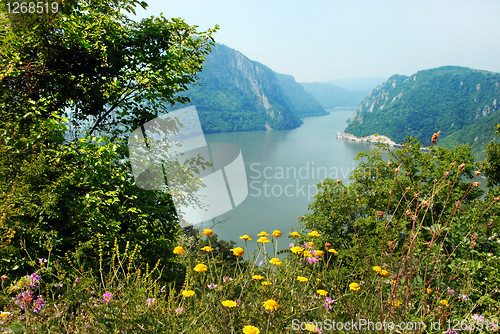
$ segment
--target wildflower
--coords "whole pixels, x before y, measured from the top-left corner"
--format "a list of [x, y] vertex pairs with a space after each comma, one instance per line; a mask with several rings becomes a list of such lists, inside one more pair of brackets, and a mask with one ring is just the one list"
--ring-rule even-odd
[[333, 253], [336, 255], [339, 253], [334, 249], [332, 248], [333, 249], [329, 249], [328, 252]]
[[210, 229], [204, 229], [203, 234], [203, 235], [207, 236], [211, 236], [213, 233], [214, 232]]
[[289, 245], [289, 248], [293, 248], [294, 246], [293, 242], [292, 244], [291, 242]]
[[295, 246], [291, 248], [290, 251], [295, 254], [302, 254], [304, 250], [304, 248], [297, 246]]
[[272, 236], [277, 237], [281, 237], [281, 231], [277, 230], [274, 230], [272, 234]]
[[196, 293], [192, 290], [185, 290], [181, 292], [182, 295], [187, 298], [191, 297]]
[[224, 283], [228, 281], [232, 281], [233, 279], [230, 277], [223, 277], [223, 281]]
[[328, 305], [330, 304], [326, 302], [323, 303], [324, 307], [328, 310], [329, 308], [330, 310], [334, 308], [333, 307], [332, 305]]
[[228, 300], [226, 300], [221, 302], [223, 306], [230, 308], [235, 307], [236, 307], [237, 303], [234, 301]]
[[260, 334], [260, 330], [257, 327], [249, 325], [247, 325], [243, 327], [243, 333], [246, 334]]
[[297, 232], [293, 232], [289, 233], [292, 237], [300, 237], [301, 235]]
[[272, 285], [272, 283], [267, 281], [264, 281], [260, 283], [265, 286]]
[[316, 237], [320, 237], [320, 234], [316, 231], [310, 231], [312, 232], [308, 233], [309, 236]]
[[259, 263], [259, 267], [263, 266], [264, 264], [263, 260], [262, 259]]
[[57, 288], [58, 287], [62, 288], [63, 287], [63, 283], [56, 283], [54, 286]]
[[270, 235], [264, 231], [263, 231], [258, 234], [256, 235], [261, 237], [268, 236]]
[[174, 254], [179, 255], [184, 253], [186, 251], [182, 248], [184, 247], [178, 246], [176, 246], [173, 251]]
[[441, 300], [440, 303], [441, 305], [448, 306], [448, 301], [446, 300]]
[[3, 281], [7, 280], [8, 277], [6, 275], [2, 275], [1, 278], [2, 282], [5, 282]]
[[385, 277], [389, 276], [389, 275], [388, 271], [382, 269], [379, 273], [380, 275]]
[[316, 291], [319, 295], [324, 296], [325, 296], [329, 293], [326, 291], [321, 289]]
[[479, 176], [481, 173], [481, 171], [475, 171], [475, 174], [474, 172], [475, 176]]
[[257, 280], [262, 280], [264, 277], [260, 275], [254, 275], [253, 274], [252, 279]]
[[36, 313], [37, 313], [45, 306], [45, 302], [43, 298], [39, 296], [35, 301], [34, 304], [33, 312]]
[[74, 282], [75, 283], [79, 283], [81, 279], [78, 277], [77, 277]]
[[109, 303], [111, 299], [114, 296], [111, 293], [107, 292], [105, 294], [104, 292], [103, 298], [103, 302], [105, 303]]
[[311, 323], [306, 323], [305, 325], [305, 329], [311, 332], [315, 332], [318, 333], [320, 329], [313, 324]]
[[303, 282], [307, 282], [308, 280], [308, 278], [302, 276], [298, 276], [297, 279], [298, 281]]
[[314, 243], [312, 242], [306, 242], [305, 244], [304, 242], [304, 247], [311, 248], [315, 247], [314, 246]]
[[245, 240], [251, 241], [253, 239], [247, 235], [242, 235], [244, 236], [240, 236], [239, 238]]
[[360, 289], [360, 285], [359, 284], [354, 282], [355, 283], [351, 283], [349, 286], [350, 290], [354, 291], [358, 291]]
[[182, 314], [184, 310], [181, 306], [180, 308], [175, 309], [175, 312], [178, 314]]
[[203, 272], [207, 271], [208, 268], [207, 267], [205, 264], [198, 264], [198, 266], [197, 264], [193, 270], [197, 272]]
[[270, 299], [263, 303], [264, 308], [269, 311], [278, 310], [276, 309], [280, 306], [274, 300]]
[[382, 211], [376, 211], [376, 215], [379, 217], [382, 217], [384, 214], [384, 212]]
[[442, 131], [438, 131], [438, 132], [433, 134], [431, 140], [431, 144], [436, 144], [437, 139], [439, 136], [441, 132]]
[[1, 311], [0, 314], [0, 318], [4, 318], [11, 314], [10, 312], [5, 312]]
[[388, 304], [395, 306], [398, 306], [402, 304], [402, 302], [398, 301], [388, 301]]
[[449, 289], [448, 291], [447, 289], [447, 293], [453, 295], [457, 293], [453, 290]]
[[427, 294], [431, 294], [433, 290], [429, 288], [425, 288], [427, 289], [425, 290]]
[[147, 298], [146, 303], [147, 301], [148, 307], [151, 307], [155, 302], [155, 298]]
[[261, 237], [256, 241], [259, 243], [270, 243], [270, 240], [266, 237]]
[[380, 266], [374, 266], [372, 269], [376, 272], [380, 272], [382, 270]]
[[474, 315], [470, 317], [475, 320], [476, 323], [480, 322], [484, 322], [485, 321], [484, 316], [478, 314], [474, 314]]
[[217, 287], [219, 285], [214, 284], [210, 284], [206, 286], [210, 289], [213, 289]]
[[465, 301], [469, 299], [468, 298], [465, 294], [460, 294], [459, 297], [459, 299], [461, 299]]
[[397, 284], [397, 281], [396, 280], [392, 280], [390, 281], [394, 284]]
[[308, 263], [313, 264], [317, 263], [319, 261], [319, 257], [317, 256], [315, 257], [310, 257], [306, 260], [308, 260]]
[[208, 252], [209, 252], [213, 250], [210, 246], [206, 246], [200, 249], [203, 251]]
[[324, 256], [324, 252], [320, 250], [316, 250], [315, 255], [318, 256]]
[[33, 299], [33, 293], [30, 291], [24, 291], [17, 295], [15, 303], [18, 304], [21, 309], [26, 309]]
[[239, 247], [235, 247], [237, 248], [231, 249], [229, 250], [232, 251], [234, 256], [241, 257], [244, 255], [244, 251], [243, 248]]
[[39, 264], [42, 265], [43, 265], [43, 264], [48, 262], [48, 260], [44, 258], [39, 258], [38, 261], [39, 259]]
[[269, 262], [274, 265], [280, 265], [281, 263], [281, 261], [277, 258], [272, 258]]
[[319, 282], [323, 280], [319, 278], [316, 278], [316, 282], [317, 281]]
[[332, 304], [334, 301], [332, 298], [328, 297], [326, 297], [325, 300], [328, 304]]
[[462, 171], [466, 164], [464, 163], [463, 163], [459, 165], [458, 170], [460, 173]]

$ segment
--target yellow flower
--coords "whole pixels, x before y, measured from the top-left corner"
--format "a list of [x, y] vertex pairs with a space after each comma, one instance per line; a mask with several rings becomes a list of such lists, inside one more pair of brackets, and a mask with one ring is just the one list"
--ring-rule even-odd
[[269, 234], [264, 231], [263, 231], [258, 234], [257, 235], [262, 237], [265, 236], [269, 236]]
[[329, 293], [326, 291], [321, 289], [316, 291], [319, 295], [324, 296], [325, 296]]
[[379, 273], [380, 275], [385, 277], [389, 276], [389, 275], [388, 271], [382, 269]]
[[445, 306], [448, 306], [448, 301], [446, 300], [441, 300], [440, 303], [441, 304]]
[[234, 256], [240, 257], [244, 255], [244, 251], [243, 248], [239, 247], [232, 249], [229, 250], [232, 251]]
[[297, 279], [298, 281], [303, 282], [307, 282], [308, 280], [308, 278], [302, 276], [298, 276]]
[[234, 301], [228, 300], [226, 300], [221, 302], [223, 306], [230, 308], [235, 307], [236, 307], [237, 303]]
[[354, 291], [358, 291], [360, 289], [360, 285], [356, 283], [351, 283], [349, 286], [350, 290]]
[[388, 301], [388, 304], [390, 304], [394, 306], [398, 306], [402, 304], [402, 302], [398, 301], [391, 301], [393, 302]]
[[268, 243], [271, 241], [266, 237], [261, 237], [257, 240], [258, 244], [259, 242], [262, 243]]
[[433, 290], [429, 288], [426, 288], [426, 292], [427, 294], [431, 294]]
[[242, 235], [244, 236], [240, 236], [239, 238], [245, 240], [251, 241], [253, 239], [247, 235]]
[[265, 309], [270, 311], [277, 310], [277, 308], [280, 306], [274, 300], [270, 299], [263, 303], [263, 305]]
[[182, 248], [184, 247], [178, 246], [176, 246], [173, 251], [173, 253], [179, 255], [184, 253], [186, 251]]
[[193, 270], [197, 272], [203, 272], [207, 271], [208, 268], [207, 267], [205, 264], [198, 264], [198, 266], [197, 264]]
[[328, 252], [336, 254], [338, 254], [338, 252], [334, 249], [329, 249]]
[[274, 265], [280, 265], [281, 263], [281, 261], [277, 258], [272, 258], [269, 262]]
[[304, 256], [307, 257], [313, 257], [314, 255], [309, 251], [305, 250], [303, 253]]
[[272, 234], [272, 236], [277, 237], [281, 237], [281, 231], [277, 230], [274, 230]]
[[323, 280], [319, 278], [316, 278], [316, 282], [317, 281], [319, 282]]
[[290, 251], [295, 254], [302, 254], [302, 253], [304, 250], [304, 248], [297, 246], [293, 246], [295, 247], [290, 248]]
[[207, 236], [211, 236], [213, 233], [214, 232], [210, 229], [204, 229], [203, 234]]
[[318, 256], [324, 256], [324, 252], [320, 250], [316, 250], [315, 254], [313, 255]]
[[374, 266], [372, 269], [377, 272], [380, 272], [382, 270], [380, 266]]
[[243, 327], [243, 334], [260, 334], [260, 330], [257, 328], [253, 326], [249, 325]]
[[320, 234], [316, 231], [312, 231], [307, 235], [314, 237], [320, 237]]
[[305, 325], [305, 329], [311, 332], [318, 332], [319, 328], [314, 325], [315, 324], [310, 323], [306, 323]]
[[313, 248], [315, 246], [313, 242], [308, 242], [310, 243], [306, 243], [305, 246], [311, 248]]
[[213, 250], [210, 246], [206, 246], [200, 249], [203, 251], [208, 252], [209, 252]]
[[8, 312], [2, 312], [4, 311], [0, 312], [0, 318], [2, 318], [6, 317], [12, 313]]
[[394, 284], [397, 284], [397, 281], [396, 280], [392, 280], [390, 281]]
[[262, 280], [264, 277], [260, 275], [254, 275], [253, 274], [252, 279], [257, 280]]
[[262, 283], [261, 281], [261, 284], [266, 286], [271, 285], [272, 285], [272, 283], [267, 281], [263, 281]]
[[188, 298], [194, 295], [195, 293], [194, 291], [190, 290], [185, 290], [181, 293], [184, 297]]
[[297, 232], [293, 231], [295, 232], [288, 233], [293, 237], [300, 237], [301, 235]]

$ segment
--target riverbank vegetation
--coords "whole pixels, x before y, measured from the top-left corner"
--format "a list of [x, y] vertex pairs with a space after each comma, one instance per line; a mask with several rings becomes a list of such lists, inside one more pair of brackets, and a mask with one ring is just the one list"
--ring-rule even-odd
[[[174, 96], [194, 82], [213, 41], [214, 30], [199, 32], [179, 19], [151, 18], [136, 24], [121, 13], [147, 4], [135, 1], [83, 1], [61, 5], [59, 15], [8, 16], [2, 7], [0, 62], [0, 283], [0, 333], [301, 333], [338, 331], [369, 332], [397, 332], [388, 326], [399, 325], [402, 333], [484, 332], [499, 331], [500, 299], [500, 239], [498, 233], [500, 221], [500, 144], [492, 142], [486, 149], [487, 160], [476, 164], [467, 146], [449, 150], [438, 147], [438, 133], [428, 139], [430, 148], [422, 151], [420, 142], [409, 137], [403, 147], [390, 153], [389, 161], [381, 157], [385, 146], [357, 155], [360, 163], [350, 176], [352, 183], [329, 179], [317, 186], [319, 191], [307, 214], [299, 218], [298, 231], [286, 231], [270, 230], [248, 236], [243, 229], [237, 243], [218, 239], [209, 228], [181, 230], [170, 193], [138, 189], [131, 171], [124, 134], [159, 115], [166, 104], [185, 101]], [[488, 177], [489, 192], [484, 194], [477, 183], [480, 175]], [[258, 246], [250, 255], [248, 248], [251, 242]]]

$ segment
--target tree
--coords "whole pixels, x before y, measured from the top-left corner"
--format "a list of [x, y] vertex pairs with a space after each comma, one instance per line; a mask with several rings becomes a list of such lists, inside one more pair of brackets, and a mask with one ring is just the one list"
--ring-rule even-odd
[[[187, 102], [176, 94], [194, 82], [213, 41], [214, 30], [200, 32], [180, 19], [168, 20], [162, 16], [135, 22], [126, 17], [122, 11], [132, 12], [137, 5], [147, 7], [146, 3], [132, 0], [61, 2], [57, 14], [9, 16], [6, 12], [6, 3], [2, 2], [0, 14], [0, 120], [0, 232], [1, 270], [22, 274], [37, 258], [50, 256], [60, 260], [66, 252], [75, 250], [77, 246], [86, 248], [85, 259], [91, 261], [97, 258], [97, 236], [102, 234], [104, 242], [112, 244], [114, 237], [123, 245], [127, 241], [139, 243], [146, 261], [155, 261], [161, 257], [168, 261], [178, 230], [177, 218], [169, 193], [140, 190], [135, 186], [127, 158], [128, 154], [123, 135], [159, 115], [169, 104]], [[67, 135], [68, 124], [75, 129], [72, 138]]]

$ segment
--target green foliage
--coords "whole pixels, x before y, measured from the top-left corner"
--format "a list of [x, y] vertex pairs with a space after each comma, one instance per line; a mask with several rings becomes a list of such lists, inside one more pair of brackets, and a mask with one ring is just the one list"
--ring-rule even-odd
[[485, 145], [495, 138], [493, 129], [498, 122], [500, 103], [500, 74], [453, 66], [446, 66], [428, 70], [420, 71], [410, 77], [397, 75], [393, 76], [362, 101], [355, 113], [351, 122], [345, 131], [357, 136], [366, 136], [378, 133], [388, 136], [397, 143], [402, 142], [406, 136], [411, 136], [425, 143], [429, 143], [432, 134], [441, 130], [442, 147], [451, 148], [459, 144], [467, 144], [471, 146], [473, 154], [479, 159], [484, 159], [486, 155], [484, 151]]
[[[136, 5], [147, 6], [143, 1], [80, 1], [60, 3], [60, 14], [53, 16], [18, 16], [6, 18], [4, 2], [1, 6], [0, 93], [0, 247], [0, 270], [13, 276], [25, 274], [36, 259], [50, 253], [56, 260], [79, 247], [84, 262], [97, 263], [97, 251], [93, 246], [98, 236], [104, 235], [104, 244], [115, 240], [123, 246], [126, 240], [136, 240], [145, 264], [163, 257], [168, 264], [179, 228], [170, 193], [143, 190], [136, 187], [131, 172], [126, 145], [123, 135], [154, 118], [170, 104], [187, 101], [176, 94], [194, 82], [213, 41], [212, 30], [199, 32], [179, 19], [168, 20], [162, 16], [135, 22], [124, 16], [123, 10], [131, 12]], [[186, 169], [197, 166], [195, 160], [186, 162]], [[69, 135], [68, 125], [75, 131]]]

